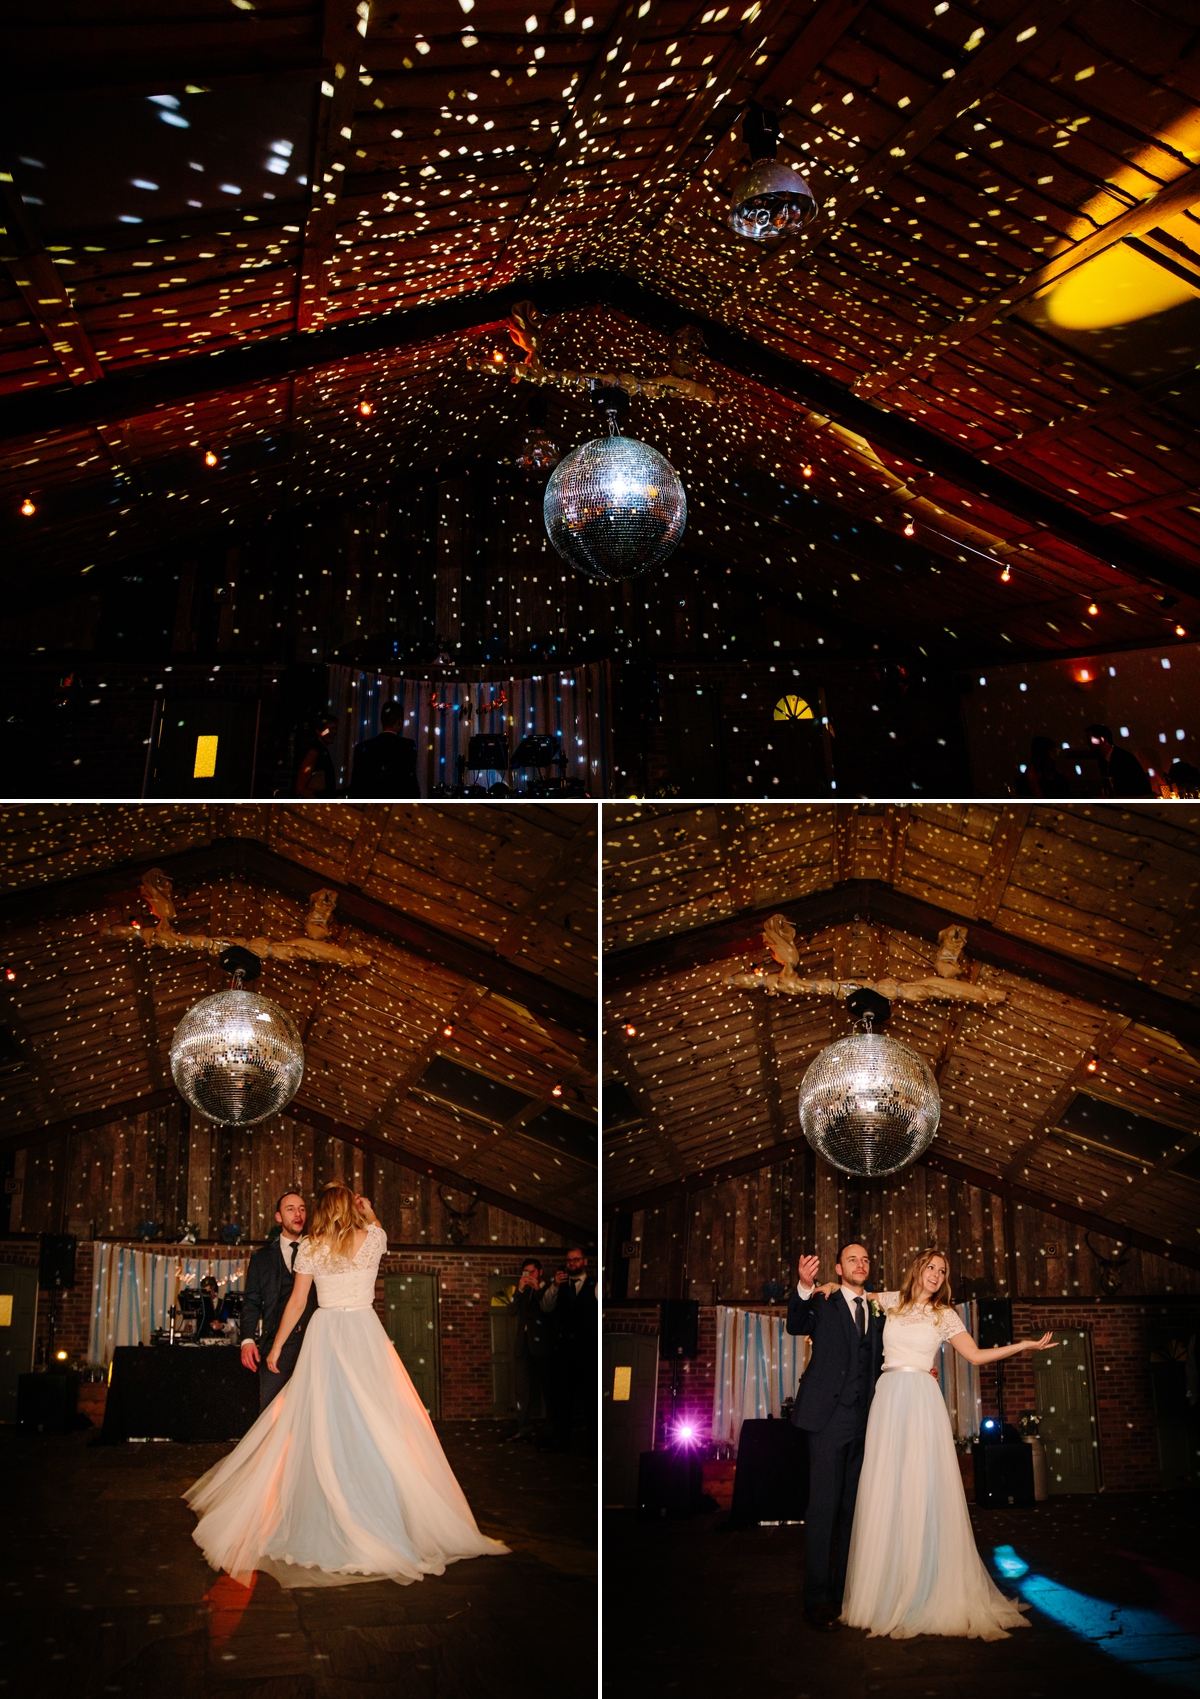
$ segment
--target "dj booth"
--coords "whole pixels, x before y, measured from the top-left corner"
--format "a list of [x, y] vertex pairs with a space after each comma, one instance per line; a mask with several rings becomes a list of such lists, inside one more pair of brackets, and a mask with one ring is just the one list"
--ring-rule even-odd
[[185, 1442], [238, 1440], [259, 1415], [258, 1375], [242, 1366], [239, 1349], [233, 1344], [179, 1344], [173, 1345], [120, 1347], [114, 1352], [101, 1443], [119, 1443], [135, 1439], [166, 1439]]

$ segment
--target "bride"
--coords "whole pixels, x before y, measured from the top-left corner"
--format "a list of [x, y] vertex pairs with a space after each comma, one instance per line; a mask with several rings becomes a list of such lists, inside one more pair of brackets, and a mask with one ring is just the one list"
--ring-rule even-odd
[[302, 1314], [314, 1278], [319, 1298], [292, 1378], [230, 1454], [198, 1480], [184, 1496], [201, 1517], [192, 1535], [211, 1565], [245, 1581], [255, 1569], [270, 1573], [285, 1587], [334, 1585], [385, 1577], [402, 1584], [440, 1573], [456, 1559], [507, 1552], [508, 1547], [481, 1534], [435, 1434], [433, 1424], [373, 1309], [376, 1273], [388, 1240], [368, 1201], [335, 1181], [323, 1188], [296, 1262], [294, 1285], [266, 1362], [277, 1373], [280, 1351]]
[[1009, 1629], [1026, 1626], [1018, 1604], [1004, 1596], [989, 1577], [976, 1548], [946, 1405], [931, 1371], [943, 1341], [974, 1366], [1053, 1345], [1052, 1335], [981, 1350], [952, 1308], [946, 1257], [931, 1248], [914, 1259], [898, 1293], [884, 1293], [874, 1299], [886, 1313], [883, 1337], [884, 1362], [868, 1417], [864, 1456], [849, 1549], [842, 1624], [869, 1629], [871, 1636], [910, 1637], [921, 1633], [994, 1639], [1007, 1638]]

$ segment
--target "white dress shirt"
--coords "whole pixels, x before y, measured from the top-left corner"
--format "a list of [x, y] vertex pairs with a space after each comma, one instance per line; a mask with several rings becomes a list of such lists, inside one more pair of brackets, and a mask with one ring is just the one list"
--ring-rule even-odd
[[292, 1240], [281, 1232], [279, 1242], [285, 1266], [289, 1273], [293, 1272], [292, 1246], [302, 1244], [303, 1234]]
[[[839, 1289], [841, 1294], [848, 1306], [857, 1331], [857, 1312], [855, 1308], [855, 1296], [844, 1283]], [[870, 1311], [870, 1304], [874, 1294], [864, 1292], [862, 1296], [864, 1320], [864, 1329], [869, 1323], [871, 1318]], [[798, 1294], [802, 1300], [809, 1300], [813, 1295], [815, 1287], [806, 1287], [799, 1281], [797, 1287]]]

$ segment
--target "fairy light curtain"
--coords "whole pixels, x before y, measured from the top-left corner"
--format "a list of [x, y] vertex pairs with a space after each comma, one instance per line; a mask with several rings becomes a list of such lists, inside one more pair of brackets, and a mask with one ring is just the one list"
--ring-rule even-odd
[[205, 1252], [164, 1254], [106, 1242], [98, 1244], [93, 1274], [92, 1305], [88, 1361], [108, 1365], [117, 1346], [148, 1345], [153, 1331], [169, 1326], [168, 1308], [175, 1303], [181, 1285], [197, 1290], [201, 1280], [210, 1274], [216, 1278], [222, 1297], [232, 1281], [232, 1290], [242, 1290], [250, 1253], [217, 1255]]
[[[348, 789], [353, 748], [360, 741], [378, 734], [380, 706], [391, 699], [399, 702], [404, 716], [399, 732], [417, 742], [417, 777], [423, 795], [430, 796], [440, 785], [452, 789], [458, 785], [458, 758], [467, 755], [471, 736], [489, 733], [506, 738], [511, 756], [523, 737], [532, 735], [560, 737], [566, 761], [564, 778], [584, 782], [589, 795], [605, 794], [608, 787], [609, 678], [607, 665], [600, 661], [564, 671], [478, 683], [444, 683], [338, 666], [330, 667], [330, 712], [338, 716], [338, 734], [332, 753], [342, 789]], [[467, 782], [488, 786], [509, 776], [497, 770], [468, 771]], [[533, 768], [515, 773], [516, 786], [537, 776]], [[549, 767], [546, 777], [557, 780], [558, 766]]]
[[[783, 1401], [794, 1394], [809, 1357], [808, 1337], [787, 1335], [784, 1314], [767, 1314], [718, 1306], [716, 1310], [716, 1352], [712, 1442], [737, 1445], [743, 1421], [781, 1415]], [[937, 1376], [957, 1441], [977, 1437], [981, 1422], [981, 1397], [978, 1371], [951, 1348], [942, 1348]], [[968, 1331], [975, 1335], [978, 1323], [977, 1306], [972, 1302], [954, 1306]]]

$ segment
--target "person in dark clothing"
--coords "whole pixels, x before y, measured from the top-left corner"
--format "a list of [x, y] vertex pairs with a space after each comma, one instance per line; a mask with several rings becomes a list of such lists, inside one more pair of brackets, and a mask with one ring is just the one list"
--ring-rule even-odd
[[389, 701], [380, 711], [380, 732], [376, 737], [358, 742], [353, 752], [350, 791], [350, 798], [386, 800], [401, 797], [420, 797], [420, 791], [417, 779], [417, 747], [414, 740], [400, 735], [398, 728], [403, 718], [403, 710], [399, 702]]
[[295, 786], [295, 796], [311, 800], [332, 800], [336, 791], [336, 772], [328, 747], [335, 737], [338, 723], [336, 717], [325, 717], [317, 722], [313, 734], [308, 740], [298, 769]]
[[516, 1290], [508, 1305], [508, 1313], [517, 1317], [514, 1347], [514, 1375], [517, 1410], [517, 1429], [510, 1439], [531, 1441], [535, 1438], [534, 1413], [540, 1403], [546, 1404], [546, 1371], [550, 1363], [554, 1329], [552, 1316], [542, 1309], [541, 1300], [545, 1290], [542, 1264], [535, 1258], [527, 1258], [522, 1264]]
[[579, 1247], [570, 1247], [565, 1256], [565, 1267], [556, 1270], [553, 1284], [548, 1286], [541, 1300], [542, 1310], [555, 1318], [554, 1348], [549, 1377], [549, 1398], [552, 1450], [569, 1451], [573, 1424], [587, 1429], [595, 1418], [595, 1374], [597, 1307], [595, 1278], [589, 1274], [586, 1255]]
[[1101, 795], [1128, 798], [1152, 798], [1156, 794], [1145, 771], [1132, 751], [1123, 746], [1114, 744], [1111, 729], [1102, 723], [1086, 727], [1085, 736], [1088, 744], [1083, 754], [1097, 761], [1100, 773]]
[[1167, 775], [1167, 782], [1175, 796], [1182, 798], [1200, 798], [1200, 770], [1191, 764], [1177, 759], [1173, 764]]
[[268, 1371], [255, 1338], [260, 1328], [269, 1350], [293, 1289], [295, 1261], [304, 1232], [307, 1209], [302, 1195], [290, 1191], [279, 1198], [274, 1215], [280, 1234], [255, 1251], [250, 1259], [240, 1320], [241, 1360], [246, 1369], [258, 1372], [260, 1411], [264, 1410], [290, 1378], [296, 1366], [306, 1327], [318, 1305], [315, 1281], [310, 1291], [307, 1306], [281, 1351], [278, 1374]]
[[1045, 798], [1067, 797], [1072, 793], [1068, 778], [1054, 765], [1054, 741], [1048, 737], [1041, 736], [1031, 739], [1029, 767], [1026, 774], [1031, 794]]

